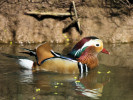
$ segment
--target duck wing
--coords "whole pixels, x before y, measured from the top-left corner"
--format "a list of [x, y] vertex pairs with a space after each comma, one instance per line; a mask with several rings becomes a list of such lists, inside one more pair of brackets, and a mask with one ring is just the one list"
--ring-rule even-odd
[[49, 43], [46, 43], [39, 45], [36, 49], [37, 61], [39, 65], [40, 65], [43, 60], [54, 57], [54, 56], [51, 52], [52, 48], [50, 47]]

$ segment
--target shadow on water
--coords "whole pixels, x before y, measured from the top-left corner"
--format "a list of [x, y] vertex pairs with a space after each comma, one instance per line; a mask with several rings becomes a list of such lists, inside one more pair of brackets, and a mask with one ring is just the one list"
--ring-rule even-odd
[[[48, 72], [33, 72], [30, 70], [24, 70], [20, 69], [18, 63], [17, 65], [16, 60], [5, 57], [1, 55], [0, 56], [0, 100], [34, 100], [32, 99], [39, 100], [45, 100], [43, 99], [52, 100], [91, 100], [95, 99], [104, 100], [132, 100], [133, 86], [133, 74], [132, 57], [133, 59], [132, 48], [133, 44], [118, 44], [116, 45], [113, 44], [109, 45], [105, 45], [105, 46], [111, 53], [111, 55], [107, 55], [101, 54], [99, 56], [99, 60], [100, 62], [99, 67], [83, 75], [70, 75], [60, 74]], [[33, 49], [37, 46], [35, 45], [2, 45], [0, 47], [1, 52], [6, 53], [17, 55], [23, 55], [18, 53], [18, 52], [23, 51], [19, 48], [25, 47], [28, 48]], [[53, 45], [51, 44], [55, 51], [62, 53], [69, 52], [70, 48], [68, 45], [69, 49], [63, 45]], [[63, 50], [67, 49], [65, 52]]]

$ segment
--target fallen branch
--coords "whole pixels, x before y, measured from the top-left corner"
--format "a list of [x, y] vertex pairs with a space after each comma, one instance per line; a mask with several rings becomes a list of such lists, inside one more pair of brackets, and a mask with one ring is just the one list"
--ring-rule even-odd
[[76, 18], [77, 21], [78, 18], [77, 11], [75, 6], [75, 2], [73, 0], [72, 2], [74, 10], [74, 14]]
[[78, 17], [77, 11], [75, 6], [75, 2], [73, 0], [72, 2], [74, 11], [75, 19], [76, 17], [77, 28], [81, 36], [82, 32], [80, 28], [80, 23]]
[[70, 27], [74, 26], [75, 23], [77, 23], [77, 20], [73, 20], [72, 22], [68, 24], [64, 29], [63, 27], [63, 32], [66, 32]]
[[61, 17], [69, 17], [74, 15], [70, 13], [65, 13], [51, 12], [41, 12], [31, 11], [29, 12], [25, 12], [25, 14], [32, 15], [46, 16], [50, 16]]

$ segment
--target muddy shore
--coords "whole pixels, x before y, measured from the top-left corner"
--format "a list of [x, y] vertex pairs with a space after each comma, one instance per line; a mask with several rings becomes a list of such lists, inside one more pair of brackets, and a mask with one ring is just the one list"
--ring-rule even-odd
[[[0, 43], [11, 43], [9, 42], [18, 43], [39, 43], [47, 41], [47, 42], [54, 43], [64, 43], [68, 41], [71, 42], [77, 41], [86, 36], [92, 36], [90, 35], [96, 36], [102, 39], [104, 42], [109, 43], [126, 43], [133, 42], [133, 12], [130, 12], [130, 15], [126, 14], [112, 15], [109, 14], [110, 10], [109, 8], [105, 8], [100, 6], [102, 2], [94, 1], [89, 2], [86, 0], [84, 1], [74, 0], [75, 2], [79, 20], [81, 26], [82, 34], [81, 36], [75, 26], [76, 25], [74, 25], [67, 30], [67, 31], [63, 33], [63, 28], [65, 28], [68, 24], [72, 22], [72, 21], [71, 17], [67, 17], [63, 18], [61, 17], [57, 17], [33, 16], [25, 14], [26, 11], [48, 12], [64, 13], [69, 12], [70, 8], [71, 1], [69, 0], [64, 1], [66, 2], [61, 1], [59, 2], [51, 0], [47, 1], [47, 0], [4, 0], [2, 1], [4, 2], [0, 1]], [[115, 13], [119, 13], [118, 9]]]

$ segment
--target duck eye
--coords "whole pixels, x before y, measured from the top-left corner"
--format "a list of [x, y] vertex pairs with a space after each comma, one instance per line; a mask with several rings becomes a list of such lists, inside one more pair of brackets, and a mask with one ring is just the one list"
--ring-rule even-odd
[[97, 48], [99, 45], [100, 44], [96, 44]]

